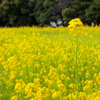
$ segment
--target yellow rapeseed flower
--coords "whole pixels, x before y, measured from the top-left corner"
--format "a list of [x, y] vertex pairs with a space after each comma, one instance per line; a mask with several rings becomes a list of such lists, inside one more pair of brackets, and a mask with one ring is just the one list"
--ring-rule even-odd
[[11, 99], [12, 100], [18, 100], [18, 96], [14, 95], [16, 96], [12, 96]]

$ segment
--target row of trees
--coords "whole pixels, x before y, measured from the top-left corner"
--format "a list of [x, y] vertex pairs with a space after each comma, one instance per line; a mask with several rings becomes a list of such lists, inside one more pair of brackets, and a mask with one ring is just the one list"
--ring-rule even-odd
[[3, 25], [12, 26], [23, 26], [30, 25], [28, 26], [35, 25], [41, 25], [39, 26], [49, 25], [50, 23], [50, 21], [57, 21], [59, 18], [63, 20], [64, 24], [64, 25], [68, 25], [68, 23], [71, 19], [79, 17], [77, 18], [79, 18], [84, 22], [82, 23], [91, 24], [91, 22], [94, 22], [96, 24], [100, 24], [100, 0], [0, 0], [0, 26], [5, 26]]

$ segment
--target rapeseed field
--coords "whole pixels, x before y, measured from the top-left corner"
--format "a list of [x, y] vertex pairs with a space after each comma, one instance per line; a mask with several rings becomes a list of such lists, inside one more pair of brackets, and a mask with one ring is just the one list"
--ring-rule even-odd
[[35, 27], [4, 28], [0, 28], [0, 100], [100, 100], [100, 26], [91, 27], [87, 26], [83, 26], [81, 22], [80, 21], [77, 25], [76, 23], [72, 21], [69, 25], [68, 27], [60, 27], [56, 28], [46, 27], [40, 28], [42, 27]]

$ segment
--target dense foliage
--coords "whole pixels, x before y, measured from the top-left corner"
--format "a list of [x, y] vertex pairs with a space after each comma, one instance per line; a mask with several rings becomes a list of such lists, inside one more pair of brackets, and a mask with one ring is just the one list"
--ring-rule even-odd
[[71, 19], [79, 17], [83, 22], [85, 24], [91, 24], [93, 21], [96, 24], [100, 24], [100, 1], [98, 0], [0, 0], [0, 26], [5, 26], [3, 25], [12, 26], [23, 26], [30, 25], [28, 26], [35, 25], [41, 25], [39, 26], [49, 25], [50, 23], [50, 21], [57, 21], [59, 18], [63, 20], [64, 24], [64, 25], [68, 25], [68, 23]]

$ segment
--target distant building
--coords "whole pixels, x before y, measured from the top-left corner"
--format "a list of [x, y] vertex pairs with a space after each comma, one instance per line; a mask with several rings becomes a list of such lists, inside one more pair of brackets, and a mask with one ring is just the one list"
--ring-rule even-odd
[[56, 23], [51, 21], [50, 23], [51, 27], [52, 27], [56, 28], [57, 26], [57, 24]]
[[57, 22], [58, 27], [59, 26], [63, 26], [63, 23], [61, 19], [58, 19]]

